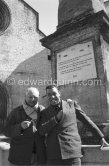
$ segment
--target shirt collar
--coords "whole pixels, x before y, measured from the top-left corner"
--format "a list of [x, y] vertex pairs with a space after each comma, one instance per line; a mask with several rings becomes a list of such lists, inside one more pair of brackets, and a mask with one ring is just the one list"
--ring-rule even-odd
[[62, 100], [56, 105], [50, 105], [54, 108], [58, 108], [62, 109]]

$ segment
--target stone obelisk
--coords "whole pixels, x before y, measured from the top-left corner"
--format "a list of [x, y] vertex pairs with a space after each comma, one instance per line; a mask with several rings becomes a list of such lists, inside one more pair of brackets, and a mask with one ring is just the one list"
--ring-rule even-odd
[[106, 11], [103, 3], [103, 0], [99, 1], [101, 0], [59, 0], [58, 18], [58, 25], [63, 25], [68, 23], [69, 22], [75, 21], [74, 20], [87, 15], [92, 13], [96, 13], [102, 10]]

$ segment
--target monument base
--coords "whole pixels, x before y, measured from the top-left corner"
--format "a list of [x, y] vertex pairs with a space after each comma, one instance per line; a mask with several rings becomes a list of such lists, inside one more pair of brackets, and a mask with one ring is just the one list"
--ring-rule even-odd
[[100, 150], [100, 145], [92, 146], [83, 145], [82, 147], [83, 155], [82, 161], [82, 165], [92, 166], [96, 165], [95, 166], [99, 165], [100, 166], [102, 165], [103, 166], [109, 165], [109, 156], [108, 158], [109, 154], [109, 151], [104, 151]]
[[[42, 45], [52, 50], [51, 60], [52, 68], [52, 80], [57, 80], [58, 85], [62, 95], [62, 98], [66, 100], [68, 98], [77, 100], [81, 107], [92, 120], [97, 124], [99, 128], [103, 131], [104, 127], [108, 124], [109, 114], [109, 72], [108, 68], [109, 64], [109, 23], [109, 19], [104, 11], [100, 11], [100, 12], [92, 14], [87, 15], [87, 17], [84, 17], [79, 20], [78, 19], [71, 23], [58, 29], [52, 34], [42, 39], [41, 38]], [[86, 129], [81, 125], [82, 129], [80, 134], [83, 140], [83, 144], [99, 144], [98, 140]], [[91, 139], [95, 141], [91, 143]], [[67, 82], [71, 80], [73, 82]], [[109, 140], [107, 137], [107, 141]]]

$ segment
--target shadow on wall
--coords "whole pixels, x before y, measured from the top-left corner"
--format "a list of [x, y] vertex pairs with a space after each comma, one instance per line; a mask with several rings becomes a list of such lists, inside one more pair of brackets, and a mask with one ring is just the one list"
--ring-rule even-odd
[[22, 104], [24, 97], [26, 88], [31, 86], [36, 87], [39, 89], [40, 93], [40, 98], [39, 102], [44, 105], [46, 106], [47, 104], [46, 98], [44, 97], [45, 95], [45, 86], [47, 85], [47, 81], [50, 79], [51, 75], [51, 63], [48, 59], [49, 50], [45, 49], [40, 52], [36, 54], [30, 58], [24, 61], [17, 66], [17, 68], [12, 71], [9, 76], [6, 80], [4, 84], [8, 90], [9, 95], [10, 99], [9, 108], [11, 108], [7, 111], [9, 112], [14, 108], [19, 105]]

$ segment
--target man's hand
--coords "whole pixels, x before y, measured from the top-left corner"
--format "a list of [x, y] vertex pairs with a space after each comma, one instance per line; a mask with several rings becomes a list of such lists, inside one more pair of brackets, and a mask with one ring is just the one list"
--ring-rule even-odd
[[109, 145], [103, 137], [102, 139], [101, 142], [102, 140], [101, 144], [101, 148], [99, 149], [104, 150], [109, 150]]
[[31, 122], [32, 121], [27, 121], [29, 120], [21, 122], [21, 125], [22, 129], [26, 129], [30, 126]]

